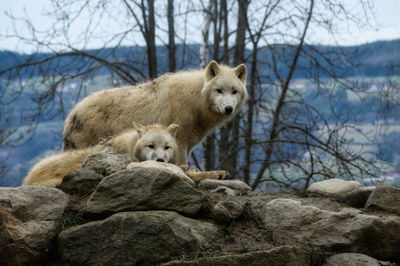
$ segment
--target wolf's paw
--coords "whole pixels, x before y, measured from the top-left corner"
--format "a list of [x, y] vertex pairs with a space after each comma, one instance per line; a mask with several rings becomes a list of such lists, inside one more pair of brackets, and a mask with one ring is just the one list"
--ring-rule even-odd
[[200, 172], [192, 171], [185, 171], [185, 174], [195, 181], [199, 181], [205, 179], [217, 179], [222, 180], [227, 178], [229, 174], [227, 171], [222, 170], [219, 170], [215, 171]]
[[202, 172], [199, 169], [193, 166], [185, 165], [180, 165], [179, 167], [186, 172]]
[[228, 178], [229, 174], [229, 172], [224, 170], [217, 170], [212, 172], [215, 172], [216, 175], [218, 175], [218, 178], [214, 178], [216, 179], [223, 180]]

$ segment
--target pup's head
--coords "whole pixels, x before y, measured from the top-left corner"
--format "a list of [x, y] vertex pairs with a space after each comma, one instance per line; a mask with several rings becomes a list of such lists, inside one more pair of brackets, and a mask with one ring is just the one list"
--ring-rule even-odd
[[206, 95], [211, 111], [226, 115], [229, 115], [237, 113], [247, 97], [246, 84], [247, 69], [245, 65], [241, 64], [234, 68], [222, 65], [218, 65], [217, 61], [211, 61], [205, 69], [205, 83], [201, 93]]
[[134, 128], [138, 133], [139, 136], [134, 149], [134, 156], [140, 161], [152, 160], [160, 162], [174, 162], [177, 150], [177, 146], [175, 138], [176, 133], [179, 126], [176, 124], [172, 124], [167, 127], [162, 125], [157, 124], [146, 126], [134, 123]]

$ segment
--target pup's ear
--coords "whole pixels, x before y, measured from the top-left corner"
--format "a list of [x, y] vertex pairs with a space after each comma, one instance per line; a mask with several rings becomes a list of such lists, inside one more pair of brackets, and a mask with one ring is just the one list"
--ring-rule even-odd
[[172, 124], [168, 126], [167, 129], [170, 134], [174, 137], [176, 136], [177, 131], [179, 127], [179, 125], [177, 124]]
[[212, 60], [208, 65], [206, 68], [206, 79], [207, 81], [212, 79], [213, 78], [218, 75], [220, 69], [218, 63], [216, 61]]
[[139, 135], [140, 136], [141, 136], [144, 130], [144, 126], [139, 123], [135, 122], [133, 122], [133, 129], [137, 131]]
[[246, 65], [245, 64], [241, 64], [239, 65], [234, 69], [235, 73], [240, 80], [245, 84], [246, 83], [247, 69]]

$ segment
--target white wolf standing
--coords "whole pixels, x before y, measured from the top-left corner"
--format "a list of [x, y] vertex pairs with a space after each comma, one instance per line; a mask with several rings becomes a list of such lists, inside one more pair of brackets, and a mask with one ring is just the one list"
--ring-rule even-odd
[[245, 87], [247, 71], [246, 66], [242, 64], [234, 68], [218, 64], [212, 60], [205, 69], [169, 73], [149, 82], [130, 87], [125, 87], [100, 91], [92, 94], [85, 98], [72, 109], [65, 122], [63, 134], [64, 150], [79, 149], [96, 145], [100, 140], [119, 133], [127, 129], [134, 122], [146, 125], [157, 123], [164, 125], [175, 123], [180, 126], [176, 135], [178, 148], [177, 161], [178, 165], [186, 164], [192, 149], [202, 141], [206, 135], [225, 122], [233, 118], [242, 106], [248, 94]]

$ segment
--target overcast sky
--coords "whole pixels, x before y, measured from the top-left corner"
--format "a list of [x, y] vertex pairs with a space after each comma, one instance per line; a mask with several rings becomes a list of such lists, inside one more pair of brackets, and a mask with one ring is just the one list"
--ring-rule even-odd
[[[336, 43], [342, 45], [353, 45], [380, 40], [400, 39], [400, 0], [376, 0], [374, 5], [375, 15], [374, 29], [370, 28], [368, 30], [355, 28], [348, 29], [346, 25], [341, 26], [341, 35], [334, 36]], [[49, 0], [1, 0], [0, 11], [0, 49], [26, 51], [27, 44], [18, 44], [15, 40], [3, 37], [12, 33], [12, 26], [11, 21], [6, 15], [6, 13], [12, 13], [15, 17], [24, 18], [28, 17], [38, 29], [46, 29], [51, 22], [48, 17], [44, 15], [44, 10], [49, 8]], [[312, 32], [312, 34], [307, 41], [320, 44], [335, 44], [329, 36], [321, 32]], [[117, 24], [108, 23], [105, 28], [112, 31], [114, 27], [118, 27]], [[27, 30], [24, 27], [17, 25], [18, 31], [23, 32]], [[101, 40], [99, 40], [97, 45], [95, 41], [91, 46], [101, 46]], [[354, 0], [343, 0], [347, 4]], [[354, 5], [355, 9], [358, 6]]]

